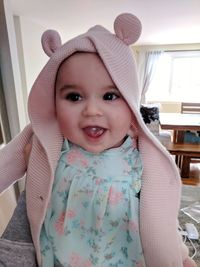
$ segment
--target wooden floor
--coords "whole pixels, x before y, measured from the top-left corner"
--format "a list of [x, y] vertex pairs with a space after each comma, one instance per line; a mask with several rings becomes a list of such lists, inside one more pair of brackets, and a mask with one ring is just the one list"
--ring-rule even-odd
[[200, 164], [191, 164], [190, 169], [190, 177], [188, 178], [182, 178], [183, 185], [184, 184], [189, 185], [200, 186]]

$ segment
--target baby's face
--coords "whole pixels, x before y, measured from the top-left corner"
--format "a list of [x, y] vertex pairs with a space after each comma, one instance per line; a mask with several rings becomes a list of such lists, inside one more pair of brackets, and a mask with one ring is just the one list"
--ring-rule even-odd
[[58, 122], [62, 133], [66, 139], [80, 146], [86, 150], [93, 153], [99, 153], [107, 149], [120, 146], [123, 142], [124, 138], [127, 134], [130, 128], [132, 117], [132, 113], [129, 107], [119, 92], [98, 55], [94, 53], [76, 53], [63, 62], [58, 71], [56, 83], [56, 110]]

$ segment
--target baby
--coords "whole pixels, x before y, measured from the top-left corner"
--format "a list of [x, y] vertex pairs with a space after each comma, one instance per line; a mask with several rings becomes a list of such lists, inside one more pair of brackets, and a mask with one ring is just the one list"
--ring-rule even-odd
[[[15, 181], [23, 176], [27, 169], [26, 190], [27, 211], [34, 245], [36, 252], [38, 265], [44, 267], [62, 266], [67, 267], [121, 267], [193, 267], [197, 265], [188, 257], [188, 252], [179, 235], [177, 218], [180, 204], [181, 180], [175, 164], [168, 153], [146, 127], [140, 114], [140, 91], [138, 85], [136, 67], [129, 45], [137, 41], [141, 32], [141, 22], [132, 14], [121, 14], [116, 19], [114, 25], [115, 35], [100, 26], [93, 27], [88, 32], [73, 39], [62, 45], [58, 32], [48, 31], [43, 34], [42, 41], [43, 49], [50, 58], [33, 85], [28, 104], [30, 123], [19, 135], [0, 151], [0, 191], [4, 190]], [[32, 141], [32, 148], [27, 167], [23, 155], [24, 148]]]

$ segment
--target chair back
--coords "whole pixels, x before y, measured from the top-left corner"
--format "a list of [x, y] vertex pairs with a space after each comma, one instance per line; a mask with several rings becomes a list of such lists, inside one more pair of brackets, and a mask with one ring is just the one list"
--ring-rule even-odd
[[[188, 103], [185, 102], [181, 103], [181, 111], [182, 113], [199, 114], [200, 116], [200, 103]], [[185, 131], [184, 133], [183, 142], [186, 143], [200, 144], [200, 131]]]
[[200, 115], [200, 103], [192, 103], [182, 102], [181, 105], [181, 113], [199, 113]]

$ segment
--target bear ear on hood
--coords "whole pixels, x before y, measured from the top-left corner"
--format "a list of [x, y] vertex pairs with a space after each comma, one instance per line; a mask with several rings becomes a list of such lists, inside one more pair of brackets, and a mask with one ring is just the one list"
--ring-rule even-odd
[[122, 13], [124, 14], [120, 14], [115, 20], [114, 25], [114, 30], [117, 37], [122, 40], [125, 44], [130, 45], [136, 42], [140, 36], [141, 34], [142, 26], [140, 20], [135, 16], [131, 14], [127, 13]]
[[42, 45], [44, 52], [50, 57], [60, 46], [61, 48], [62, 43], [61, 42], [61, 38], [58, 32], [54, 30], [48, 30], [44, 32], [41, 39]]

